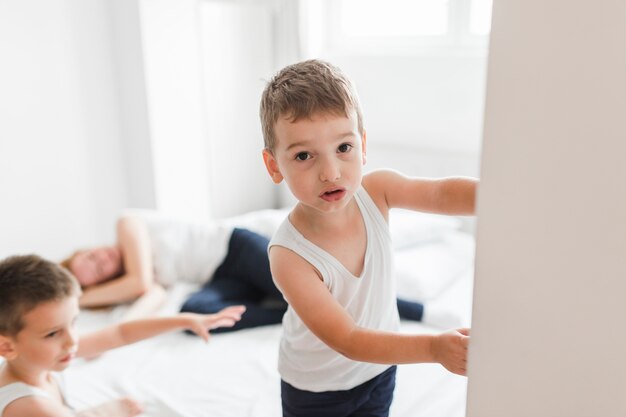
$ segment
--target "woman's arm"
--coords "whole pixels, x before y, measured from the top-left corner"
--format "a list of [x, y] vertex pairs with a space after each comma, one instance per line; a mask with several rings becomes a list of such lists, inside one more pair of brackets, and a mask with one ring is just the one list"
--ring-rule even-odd
[[96, 285], [85, 288], [79, 302], [81, 307], [93, 307], [110, 305], [133, 301], [148, 291], [154, 283], [154, 277], [149, 236], [147, 228], [142, 219], [136, 216], [122, 216], [117, 223], [117, 231], [118, 245], [121, 251], [124, 271], [122, 276]]
[[120, 321], [129, 321], [154, 316], [156, 311], [163, 305], [167, 296], [166, 291], [161, 285], [154, 283], [151, 288], [138, 298], [135, 300], [122, 317]]

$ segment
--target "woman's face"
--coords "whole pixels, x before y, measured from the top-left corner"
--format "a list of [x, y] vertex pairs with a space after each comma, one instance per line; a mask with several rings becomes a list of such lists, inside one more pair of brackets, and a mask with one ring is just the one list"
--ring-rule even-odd
[[110, 246], [106, 247], [99, 247], [78, 252], [71, 261], [69, 265], [71, 271], [83, 287], [96, 284], [115, 277], [121, 274], [123, 268], [122, 261], [121, 252], [118, 247]]

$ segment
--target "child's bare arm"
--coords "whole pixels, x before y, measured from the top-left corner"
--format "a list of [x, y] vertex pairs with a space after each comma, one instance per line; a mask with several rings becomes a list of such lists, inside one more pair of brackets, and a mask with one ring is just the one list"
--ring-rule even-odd
[[138, 402], [128, 397], [124, 397], [122, 398], [103, 403], [97, 406], [78, 411], [75, 415], [77, 417], [132, 417], [142, 414], [142, 407]]
[[379, 170], [371, 173], [364, 177], [363, 184], [385, 217], [390, 208], [403, 208], [434, 213], [452, 215], [474, 215], [478, 180], [466, 177], [451, 177], [435, 179], [408, 177], [391, 170]]
[[209, 337], [208, 330], [220, 327], [229, 327], [234, 325], [241, 317], [245, 310], [245, 306], [233, 306], [224, 309], [217, 313], [204, 315], [191, 313], [182, 313], [174, 316], [153, 318], [129, 321], [108, 327], [81, 337], [78, 350], [77, 356], [86, 357], [97, 355], [105, 351], [146, 339], [172, 330], [189, 329], [207, 341]]
[[273, 277], [288, 302], [309, 329], [328, 346], [350, 359], [367, 362], [389, 364], [439, 362], [452, 372], [465, 375], [467, 348], [469, 337], [457, 331], [450, 332], [439, 335], [409, 335], [363, 328], [358, 326], [344, 309], [332, 296], [312, 266], [297, 254], [283, 247], [275, 246], [269, 251]]

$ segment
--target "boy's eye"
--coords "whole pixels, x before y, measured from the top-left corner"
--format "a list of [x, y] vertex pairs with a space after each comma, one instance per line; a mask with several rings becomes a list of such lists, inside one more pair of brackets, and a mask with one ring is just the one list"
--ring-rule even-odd
[[341, 153], [345, 153], [349, 152], [352, 148], [352, 145], [345, 143], [346, 144], [342, 144], [338, 147], [338, 151]]
[[58, 333], [58, 331], [54, 331], [49, 333], [44, 337], [47, 338], [51, 338], [55, 337]]
[[300, 161], [304, 161], [308, 159], [309, 159], [310, 155], [306, 152], [299, 152], [295, 157], [295, 159]]

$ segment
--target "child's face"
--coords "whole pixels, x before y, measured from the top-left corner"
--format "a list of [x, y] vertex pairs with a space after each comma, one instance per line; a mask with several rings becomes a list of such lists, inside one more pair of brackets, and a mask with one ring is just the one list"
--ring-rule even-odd
[[82, 286], [87, 286], [95, 284], [117, 276], [121, 272], [122, 266], [122, 261], [120, 249], [112, 246], [94, 248], [82, 251], [75, 255], [71, 261], [69, 266], [71, 271]]
[[52, 301], [40, 304], [23, 316], [25, 326], [12, 340], [14, 350], [12, 360], [20, 362], [23, 366], [32, 371], [62, 371], [69, 365], [77, 350], [78, 344], [78, 338], [74, 326], [79, 310], [77, 297], [68, 297], [60, 301]]
[[365, 162], [365, 137], [359, 134], [356, 114], [353, 110], [348, 117], [326, 114], [319, 114], [293, 122], [280, 117], [275, 126], [276, 144], [273, 154], [265, 151], [264, 158], [267, 168], [275, 183], [279, 183], [284, 179], [295, 197], [304, 205], [323, 212], [330, 212], [346, 206], [360, 185], [362, 177], [362, 166]]

